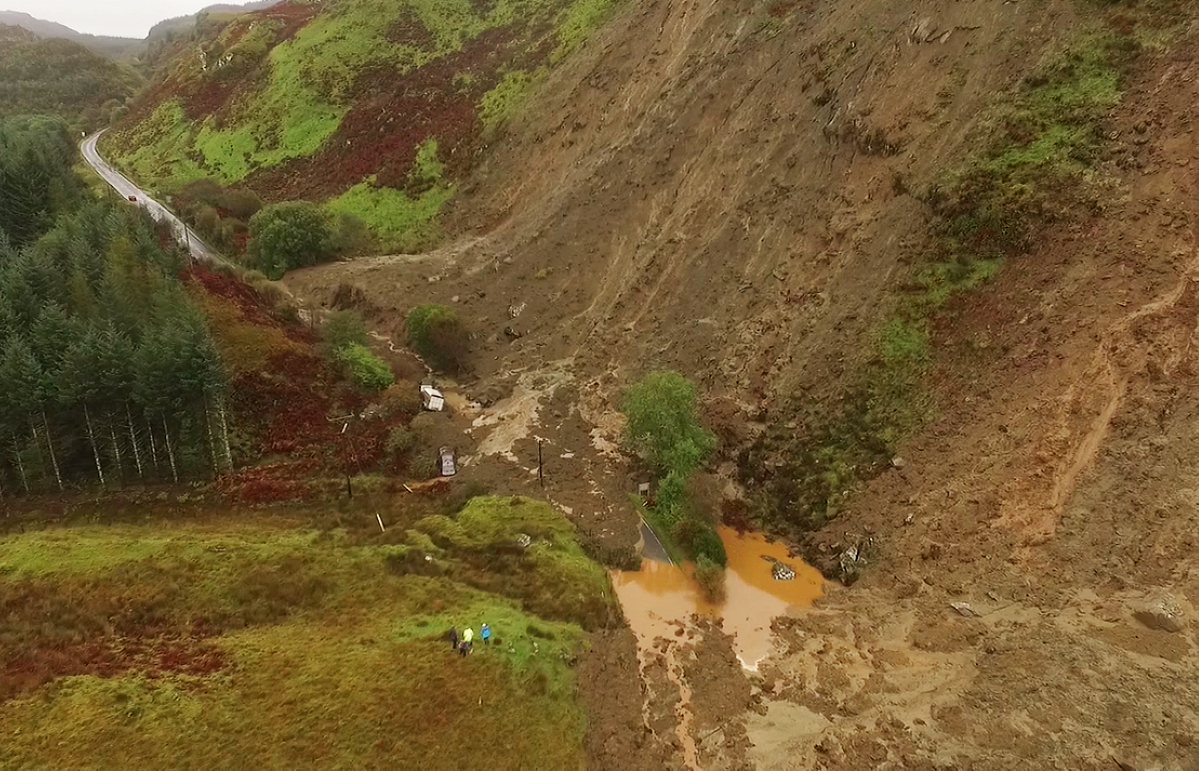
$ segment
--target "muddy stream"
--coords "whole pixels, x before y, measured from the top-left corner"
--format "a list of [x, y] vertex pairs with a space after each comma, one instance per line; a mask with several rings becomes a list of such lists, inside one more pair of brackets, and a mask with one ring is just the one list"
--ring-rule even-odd
[[[775, 643], [771, 625], [774, 618], [809, 605], [823, 594], [823, 579], [818, 570], [789, 555], [784, 545], [769, 542], [759, 533], [740, 533], [724, 526], [719, 530], [728, 558], [725, 599], [718, 603], [707, 601], [693, 577], [692, 565], [679, 566], [657, 559], [644, 559], [640, 571], [612, 573], [612, 580], [626, 618], [638, 641], [638, 657], [642, 676], [648, 685], [653, 681], [648, 670], [660, 656], [667, 680], [678, 690], [675, 731], [688, 769], [699, 769], [699, 748], [691, 730], [693, 719], [690, 707], [691, 690], [686, 682], [680, 658], [690, 653], [680, 648], [682, 630], [694, 627], [693, 618], [718, 620], [722, 631], [732, 639], [733, 648], [743, 668], [752, 673], [774, 651]], [[792, 580], [776, 580], [772, 571], [776, 560], [795, 572]], [[657, 550], [647, 548], [647, 557]], [[690, 643], [699, 643], [692, 634]], [[648, 721], [649, 705], [645, 709]]]
[[[776, 647], [771, 625], [774, 619], [809, 605], [824, 593], [823, 579], [818, 570], [789, 555], [784, 545], [767, 541], [760, 533], [743, 533], [723, 527], [719, 530], [728, 558], [723, 602], [708, 602], [693, 578], [693, 566], [672, 564], [657, 538], [643, 528], [645, 551], [640, 571], [612, 573], [612, 582], [637, 643], [640, 673], [647, 687], [643, 713], [649, 728], [655, 687], [667, 687], [671, 694], [659, 694], [674, 714], [673, 726], [686, 768], [700, 769], [700, 749], [692, 730], [691, 690], [684, 671], [703, 635], [696, 620], [712, 620], [727, 635], [744, 670], [754, 673]], [[468, 433], [489, 428], [476, 449], [476, 456], [500, 456], [526, 470], [512, 450], [539, 425], [541, 403], [569, 380], [564, 367], [521, 374], [512, 395], [486, 410], [464, 397], [454, 383], [440, 378], [438, 384], [451, 411], [469, 420]], [[795, 574], [789, 581], [774, 578], [775, 563], [780, 563]], [[588, 439], [602, 456], [605, 449], [594, 431]], [[394, 350], [392, 342], [379, 334], [375, 338]]]

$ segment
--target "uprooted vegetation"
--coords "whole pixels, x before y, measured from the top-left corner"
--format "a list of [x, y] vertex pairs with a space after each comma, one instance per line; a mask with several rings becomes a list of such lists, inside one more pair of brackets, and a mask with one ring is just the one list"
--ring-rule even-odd
[[764, 486], [756, 499], [758, 518], [766, 525], [798, 533], [819, 529], [837, 516], [853, 488], [890, 466], [897, 446], [936, 414], [936, 395], [924, 385], [925, 374], [936, 358], [933, 322], [953, 297], [976, 289], [1002, 269], [1005, 261], [1023, 256], [1045, 228], [1080, 209], [1103, 206], [1104, 185], [1098, 163], [1105, 138], [1104, 121], [1119, 100], [1122, 73], [1138, 47], [1134, 39], [1117, 30], [1087, 31], [1044, 59], [977, 129], [977, 149], [922, 195], [932, 212], [930, 248], [916, 263], [891, 315], [874, 330], [870, 354], [831, 417], [797, 402], [783, 411], [799, 418], [801, 432], [782, 427], [789, 421], [781, 418], [739, 459], [742, 476]]
[[[232, 520], [185, 505], [154, 524], [67, 527], [9, 536], [0, 545], [0, 719], [9, 731], [0, 750], [0, 766], [83, 767], [97, 757], [125, 767], [269, 763], [283, 752], [336, 765], [425, 765], [429, 760], [500, 768], [579, 766], [585, 720], [574, 700], [572, 664], [583, 640], [580, 625], [605, 626], [617, 617], [602, 569], [584, 559], [569, 527], [546, 506], [521, 499], [478, 499], [457, 512], [435, 503], [423, 507], [409, 496], [402, 507], [376, 500], [390, 530], [380, 535], [371, 507], [331, 515], [297, 508], [258, 521]], [[446, 630], [485, 623], [494, 630], [493, 642], [462, 660], [448, 649]], [[522, 532], [533, 537], [527, 548], [516, 542]]]
[[421, 408], [415, 383], [394, 384], [393, 370], [363, 344], [368, 339], [360, 317], [354, 312], [334, 313], [321, 331], [324, 339], [295, 319], [295, 310], [284, 295], [270, 293], [274, 286], [260, 277], [230, 269], [216, 270], [196, 266], [186, 273], [193, 295], [204, 309], [218, 349], [229, 371], [230, 439], [234, 469], [218, 483], [220, 491], [235, 500], [253, 504], [337, 495], [347, 476], [384, 474], [382, 484], [400, 486], [399, 477], [424, 479], [433, 475], [437, 447], [416, 440], [401, 453], [388, 448], [388, 436], [399, 429], [407, 430]]

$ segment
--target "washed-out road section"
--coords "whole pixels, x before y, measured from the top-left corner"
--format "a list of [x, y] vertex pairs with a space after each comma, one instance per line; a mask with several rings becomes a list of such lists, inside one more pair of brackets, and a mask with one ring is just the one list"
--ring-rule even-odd
[[232, 264], [200, 239], [196, 233], [164, 206], [151, 197], [104, 160], [99, 153], [96, 143], [105, 131], [100, 131], [84, 138], [80, 145], [83, 158], [111, 187], [125, 199], [134, 197], [138, 205], [146, 209], [156, 220], [168, 222], [178, 238], [186, 244], [193, 259], [222, 264]]

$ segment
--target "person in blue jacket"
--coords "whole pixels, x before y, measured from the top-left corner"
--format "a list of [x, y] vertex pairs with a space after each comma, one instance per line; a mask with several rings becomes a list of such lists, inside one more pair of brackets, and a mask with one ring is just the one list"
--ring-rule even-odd
[[490, 627], [485, 622], [481, 627], [480, 635], [485, 645], [489, 645], [491, 637], [491, 632]]

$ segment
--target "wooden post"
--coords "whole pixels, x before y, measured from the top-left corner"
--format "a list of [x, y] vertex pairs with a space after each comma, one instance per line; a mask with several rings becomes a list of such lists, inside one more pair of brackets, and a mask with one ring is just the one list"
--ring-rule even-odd
[[543, 460], [542, 445], [542, 440], [538, 438], [538, 469], [539, 483], [544, 490]]
[[342, 433], [343, 439], [342, 444], [343, 466], [343, 472], [345, 476], [347, 493], [348, 498], [352, 500], [353, 495], [349, 461], [345, 453], [345, 443], [348, 438], [348, 431], [350, 424], [348, 417], [343, 425]]

